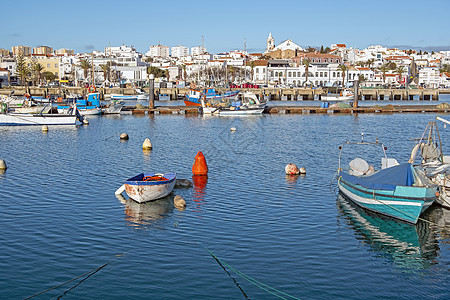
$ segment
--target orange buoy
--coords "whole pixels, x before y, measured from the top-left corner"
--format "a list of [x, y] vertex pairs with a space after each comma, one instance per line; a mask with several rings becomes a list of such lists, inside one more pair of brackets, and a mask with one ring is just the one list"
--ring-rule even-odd
[[207, 175], [208, 169], [205, 158], [202, 152], [200, 151], [199, 151], [196, 156], [195, 159], [192, 169], [193, 174], [196, 175]]

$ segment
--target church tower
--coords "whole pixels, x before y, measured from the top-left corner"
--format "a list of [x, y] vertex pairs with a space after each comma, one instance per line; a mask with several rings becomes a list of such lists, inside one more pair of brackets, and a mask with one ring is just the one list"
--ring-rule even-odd
[[269, 35], [267, 39], [267, 45], [266, 52], [268, 52], [274, 49], [275, 47], [274, 42], [274, 38], [273, 38], [271, 33], [269, 33]]

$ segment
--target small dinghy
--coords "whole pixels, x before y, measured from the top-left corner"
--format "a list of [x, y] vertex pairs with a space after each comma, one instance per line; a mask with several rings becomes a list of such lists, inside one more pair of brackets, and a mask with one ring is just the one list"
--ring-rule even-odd
[[142, 173], [125, 181], [124, 188], [129, 197], [139, 203], [155, 200], [166, 196], [171, 193], [175, 185], [176, 181], [176, 173]]

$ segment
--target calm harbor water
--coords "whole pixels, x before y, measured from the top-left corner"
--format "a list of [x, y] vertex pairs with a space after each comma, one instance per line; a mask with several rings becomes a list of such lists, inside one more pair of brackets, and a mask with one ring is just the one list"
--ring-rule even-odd
[[[367, 142], [378, 138], [388, 146], [388, 156], [403, 162], [409, 158], [413, 138], [420, 137], [427, 123], [435, 118], [435, 114], [402, 114], [386, 115], [363, 114], [359, 115], [271, 115], [237, 118], [174, 115], [136, 116], [129, 115], [89, 117], [90, 125], [82, 127], [51, 127], [47, 135], [38, 127], [0, 127], [0, 158], [5, 160], [9, 168], [0, 178], [0, 224], [2, 229], [0, 249], [0, 294], [2, 299], [22, 299], [75, 279], [40, 296], [35, 299], [256, 299], [277, 299], [274, 293], [289, 300], [288, 294], [300, 299], [415, 299], [420, 298], [449, 299], [450, 233], [450, 212], [434, 206], [423, 217], [435, 224], [423, 222], [413, 226], [382, 218], [361, 210], [336, 194], [336, 181], [329, 187], [338, 164], [338, 145], [347, 140], [359, 141], [362, 131]], [[143, 171], [176, 171], [179, 177], [194, 180], [194, 188], [174, 190], [174, 195], [142, 205], [114, 195], [114, 191], [128, 178]], [[209, 168], [209, 178], [192, 178], [191, 168], [197, 151], [204, 152]], [[307, 176], [289, 177], [284, 174], [284, 167], [291, 162], [307, 169]], [[450, 153], [450, 129], [439, 124], [445, 153]], [[185, 197], [187, 208], [180, 212], [171, 203], [176, 194]], [[142, 152], [144, 138], [150, 138], [154, 148], [151, 152]], [[118, 135], [123, 132], [130, 134], [130, 140], [121, 142]]]

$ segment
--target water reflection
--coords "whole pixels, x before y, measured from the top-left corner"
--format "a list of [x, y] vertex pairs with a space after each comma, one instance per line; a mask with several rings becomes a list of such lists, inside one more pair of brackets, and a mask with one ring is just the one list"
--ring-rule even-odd
[[206, 176], [196, 175], [192, 175], [194, 191], [193, 189], [193, 198], [195, 205], [196, 205], [194, 210], [199, 211], [200, 211], [202, 206], [206, 203], [204, 198], [206, 194], [206, 187], [208, 179], [208, 177]]
[[340, 214], [338, 218], [345, 218], [352, 229], [354, 230], [358, 240], [362, 239], [363, 244], [370, 248], [370, 250], [378, 253], [398, 267], [419, 270], [426, 269], [432, 265], [436, 264], [435, 260], [439, 249], [436, 233], [430, 229], [430, 224], [420, 220], [416, 226], [385, 218], [377, 214], [366, 211], [356, 206], [343, 196], [339, 194], [337, 200], [337, 204]]
[[143, 203], [139, 203], [131, 199], [126, 199], [122, 194], [116, 196], [120, 202], [124, 205], [126, 215], [125, 220], [129, 222], [134, 226], [145, 225], [154, 225], [158, 226], [159, 221], [167, 216], [167, 214], [173, 207], [173, 195], [170, 195], [161, 199], [156, 200]]

